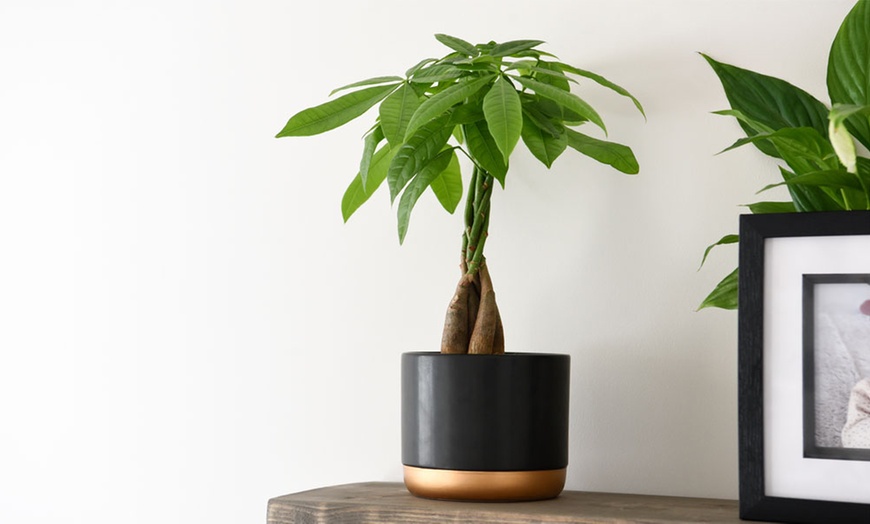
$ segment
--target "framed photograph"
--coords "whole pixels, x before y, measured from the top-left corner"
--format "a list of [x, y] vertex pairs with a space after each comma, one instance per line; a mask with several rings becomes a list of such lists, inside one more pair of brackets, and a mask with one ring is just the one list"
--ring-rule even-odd
[[803, 313], [804, 457], [870, 461], [870, 377], [870, 332], [870, 268], [867, 273], [849, 274], [803, 274]]
[[870, 211], [845, 212], [743, 215], [740, 221], [739, 324], [739, 394], [740, 514], [742, 519], [805, 524], [870, 524]]

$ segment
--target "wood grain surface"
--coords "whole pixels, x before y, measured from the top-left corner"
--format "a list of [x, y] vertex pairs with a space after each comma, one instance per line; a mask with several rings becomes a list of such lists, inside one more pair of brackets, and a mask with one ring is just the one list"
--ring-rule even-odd
[[566, 491], [559, 497], [550, 501], [505, 503], [482, 503], [439, 501], [417, 498], [409, 494], [402, 484], [370, 482], [329, 487], [273, 498], [268, 505], [268, 524], [350, 524], [375, 523], [418, 524], [441, 523], [516, 524], [525, 523], [626, 524], [630, 523], [653, 524], [740, 524], [736, 501], [724, 500], [597, 493]]

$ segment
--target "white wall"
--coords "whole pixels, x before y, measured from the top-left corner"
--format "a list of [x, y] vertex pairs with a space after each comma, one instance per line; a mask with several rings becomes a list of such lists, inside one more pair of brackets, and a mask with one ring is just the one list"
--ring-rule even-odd
[[398, 361], [403, 350], [437, 350], [443, 313], [455, 282], [460, 223], [427, 198], [416, 208], [406, 245], [400, 249], [385, 193], [343, 225], [339, 200], [356, 167], [364, 121], [318, 138], [274, 140], [273, 136], [295, 110], [322, 102], [332, 88], [361, 78], [404, 71], [420, 57], [444, 53], [431, 34], [442, 31], [476, 41], [541, 37], [563, 60], [601, 73], [633, 90], [648, 110], [647, 124], [626, 101], [588, 84], [579, 91], [603, 112], [613, 139], [632, 145], [643, 167], [638, 177], [623, 176], [569, 151], [549, 172], [523, 151], [514, 159], [506, 191], [496, 193], [488, 254], [506, 325], [508, 350], [569, 352], [573, 357], [570, 489], [734, 498], [737, 494], [736, 314], [719, 311], [693, 312], [708, 290], [736, 264], [736, 250], [725, 248], [696, 273], [703, 247], [736, 228], [739, 207], [776, 176], [774, 164], [750, 148], [713, 156], [740, 136], [735, 122], [709, 113], [727, 106], [717, 79], [695, 51], [790, 80], [823, 99], [827, 49], [852, 0], [536, 0], [536, 9], [515, 0], [412, 2], [398, 0], [323, 2], [157, 0], [146, 2], [84, 0], [75, 2], [2, 2], [0, 18], [0, 523], [264, 522], [267, 498], [324, 485], [367, 480], [399, 480]]

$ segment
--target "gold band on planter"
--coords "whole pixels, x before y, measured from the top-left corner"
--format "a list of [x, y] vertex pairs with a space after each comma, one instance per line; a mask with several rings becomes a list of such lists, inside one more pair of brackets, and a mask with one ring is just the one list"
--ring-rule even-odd
[[566, 469], [527, 471], [468, 471], [420, 468], [405, 465], [404, 470], [404, 482], [408, 490], [414, 495], [427, 498], [457, 500], [504, 501], [542, 500], [557, 497], [563, 490], [566, 478]]

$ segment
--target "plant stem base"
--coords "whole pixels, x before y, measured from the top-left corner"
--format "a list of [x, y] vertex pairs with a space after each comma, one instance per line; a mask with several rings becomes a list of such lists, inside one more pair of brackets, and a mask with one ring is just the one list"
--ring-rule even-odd
[[522, 471], [472, 471], [437, 469], [415, 467], [405, 465], [404, 470], [404, 482], [409, 492], [418, 497], [434, 499], [466, 501], [526, 501], [556, 498], [563, 490], [566, 478], [566, 468], [550, 470]]

